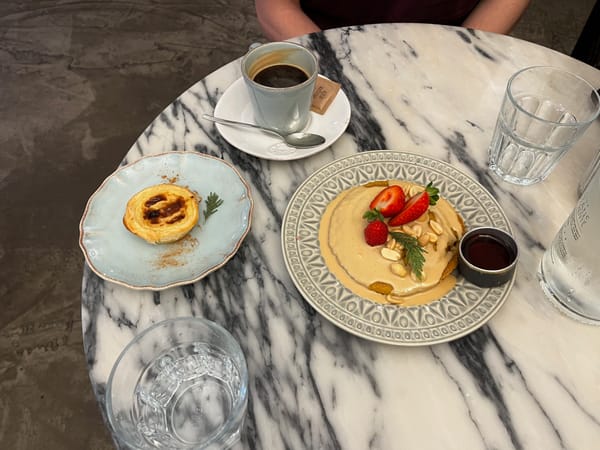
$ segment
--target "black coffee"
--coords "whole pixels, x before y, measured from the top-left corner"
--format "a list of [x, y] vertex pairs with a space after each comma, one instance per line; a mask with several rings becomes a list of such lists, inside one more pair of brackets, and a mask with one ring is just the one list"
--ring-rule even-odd
[[258, 83], [268, 87], [279, 88], [284, 88], [294, 86], [302, 83], [309, 79], [309, 75], [299, 67], [285, 64], [279, 64], [277, 65], [269, 66], [261, 70], [254, 76], [253, 80]]

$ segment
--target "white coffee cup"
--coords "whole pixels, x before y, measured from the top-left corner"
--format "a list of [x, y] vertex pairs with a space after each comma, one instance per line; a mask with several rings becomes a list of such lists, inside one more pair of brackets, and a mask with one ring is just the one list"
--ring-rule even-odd
[[289, 42], [271, 42], [253, 48], [243, 57], [241, 67], [243, 76], [253, 108], [255, 122], [260, 125], [272, 128], [285, 134], [302, 130], [308, 123], [313, 92], [318, 73], [318, 63], [314, 54], [301, 45]]

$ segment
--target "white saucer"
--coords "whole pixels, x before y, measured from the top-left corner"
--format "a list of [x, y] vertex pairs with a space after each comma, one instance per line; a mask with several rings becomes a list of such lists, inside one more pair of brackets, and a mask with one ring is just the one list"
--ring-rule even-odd
[[[293, 160], [307, 157], [317, 153], [332, 145], [343, 133], [348, 125], [351, 113], [350, 104], [344, 92], [340, 89], [336, 97], [323, 116], [311, 111], [311, 116], [308, 124], [303, 131], [320, 134], [325, 137], [326, 142], [319, 146], [303, 149], [298, 149], [287, 145], [276, 137], [258, 130], [246, 129], [240, 127], [216, 124], [216, 128], [228, 143], [246, 153], [260, 158], [274, 160]], [[222, 118], [246, 122], [255, 123], [253, 112], [248, 93], [243, 78], [239, 78], [227, 89], [219, 100], [214, 111], [214, 115]]]

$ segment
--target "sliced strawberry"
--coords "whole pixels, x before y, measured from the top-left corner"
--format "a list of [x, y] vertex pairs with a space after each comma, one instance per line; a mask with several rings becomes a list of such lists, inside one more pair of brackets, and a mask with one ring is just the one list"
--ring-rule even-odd
[[392, 185], [380, 191], [370, 203], [370, 209], [375, 209], [381, 212], [384, 217], [391, 217], [399, 213], [403, 208], [405, 204], [405, 194], [401, 186], [397, 185]]
[[402, 211], [389, 220], [389, 226], [399, 226], [410, 222], [417, 219], [428, 210], [429, 205], [435, 205], [435, 204], [439, 198], [438, 189], [432, 186], [432, 183], [429, 183], [424, 191], [413, 196], [406, 203]]
[[388, 230], [387, 226], [383, 221], [379, 220], [375, 220], [368, 223], [364, 231], [365, 240], [369, 246], [376, 246], [381, 245], [386, 243], [388, 236]]

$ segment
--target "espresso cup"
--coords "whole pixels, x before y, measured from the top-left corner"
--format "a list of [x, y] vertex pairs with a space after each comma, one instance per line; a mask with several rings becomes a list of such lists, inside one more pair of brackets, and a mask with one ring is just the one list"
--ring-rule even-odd
[[271, 128], [285, 134], [302, 130], [308, 123], [313, 92], [318, 73], [318, 63], [312, 52], [300, 45], [288, 42], [271, 42], [253, 48], [242, 59], [242, 74], [247, 87], [254, 114], [255, 122], [259, 125]]

